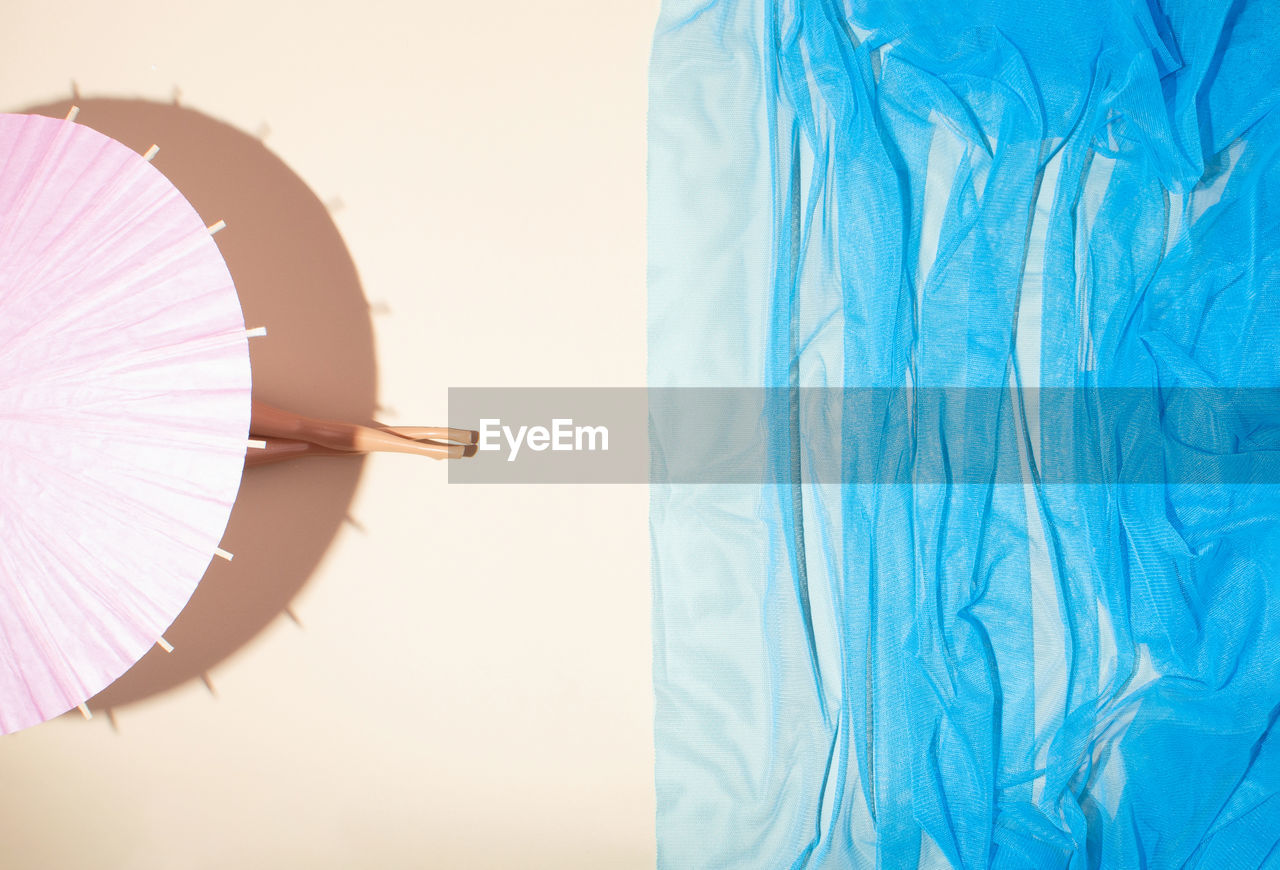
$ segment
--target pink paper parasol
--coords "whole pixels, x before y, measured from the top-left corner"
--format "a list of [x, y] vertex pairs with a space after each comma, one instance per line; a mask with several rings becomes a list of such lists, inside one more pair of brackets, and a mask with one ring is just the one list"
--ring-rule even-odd
[[205, 224], [186, 200], [144, 157], [87, 127], [41, 116], [0, 115], [0, 732], [7, 733], [44, 721], [79, 705], [116, 679], [154, 645], [189, 599], [219, 545], [238, 489], [249, 427], [251, 382], [245, 325], [231, 277]]

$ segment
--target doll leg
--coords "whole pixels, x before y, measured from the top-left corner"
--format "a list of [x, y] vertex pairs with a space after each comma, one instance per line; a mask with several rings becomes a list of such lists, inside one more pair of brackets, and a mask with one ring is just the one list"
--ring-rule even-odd
[[306, 456], [351, 456], [351, 452], [335, 450], [304, 441], [276, 438], [261, 438], [266, 444], [266, 448], [249, 448], [246, 452], [245, 467], [253, 467], [271, 464]]
[[354, 424], [309, 418], [278, 409], [255, 400], [252, 407], [250, 431], [256, 437], [303, 441], [338, 452], [390, 452], [413, 453], [439, 459], [463, 457], [467, 452], [467, 446], [459, 444], [447, 444], [415, 440], [388, 431]]
[[454, 442], [466, 445], [478, 443], [478, 432], [463, 429], [432, 427], [392, 427], [379, 425], [378, 429], [414, 440], [421, 440], [426, 439], [439, 442]]

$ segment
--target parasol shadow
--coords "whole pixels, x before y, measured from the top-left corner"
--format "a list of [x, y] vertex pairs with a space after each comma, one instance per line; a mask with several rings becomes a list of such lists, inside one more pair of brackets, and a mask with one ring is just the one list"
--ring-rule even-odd
[[[370, 313], [352, 259], [326, 207], [298, 176], [256, 138], [194, 110], [178, 105], [127, 99], [77, 98], [78, 121], [144, 153], [153, 143], [161, 147], [153, 163], [179, 189], [208, 224], [227, 221], [216, 239], [238, 289], [247, 327], [267, 326], [268, 336], [250, 340], [254, 397], [305, 415], [370, 423], [376, 407], [376, 369]], [[164, 636], [175, 649], [168, 654], [156, 646], [119, 679], [88, 702], [90, 709], [111, 711], [199, 678], [213, 691], [209, 670], [243, 647], [283, 613], [308, 580], [346, 517], [364, 465], [360, 457], [310, 459], [246, 470], [222, 545], [235, 560], [214, 559], [188, 604]], [[71, 101], [28, 107], [21, 112], [66, 117]]]

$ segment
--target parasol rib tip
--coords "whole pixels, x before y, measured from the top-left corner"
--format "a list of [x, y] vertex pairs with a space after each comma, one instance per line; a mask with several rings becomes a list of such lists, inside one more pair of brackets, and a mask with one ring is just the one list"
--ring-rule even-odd
[[212, 236], [227, 226], [225, 220], [220, 220], [215, 223], [207, 227], [207, 230]]
[[248, 329], [245, 332], [247, 338], [267, 336], [267, 328], [264, 326]]
[[81, 703], [77, 705], [77, 709], [81, 712], [82, 716], [87, 720], [91, 720], [94, 716], [85, 703]]
[[256, 439], [247, 439], [247, 447], [254, 449], [266, 449], [267, 445], [266, 440]]
[[80, 108], [76, 105], [72, 105], [67, 114], [65, 120], [69, 122], [74, 122], [80, 111]]
[[158, 145], [153, 144], [143, 156], [143, 159], [149, 162], [155, 157], [159, 150]]
[[173, 652], [174, 648], [162, 635], [156, 642], [167, 654]]
[[233, 558], [233, 554], [219, 547], [215, 549], [215, 555], [227, 561], [231, 561]]

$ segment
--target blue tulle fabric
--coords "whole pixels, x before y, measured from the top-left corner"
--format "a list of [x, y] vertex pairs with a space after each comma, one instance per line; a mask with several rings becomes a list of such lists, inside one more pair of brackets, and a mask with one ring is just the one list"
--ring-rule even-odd
[[[652, 48], [650, 123], [650, 386], [819, 387], [845, 390], [836, 425], [907, 427], [882, 444], [861, 437], [844, 452], [845, 480], [805, 480], [807, 418], [791, 411], [756, 420], [794, 479], [781, 485], [657, 484], [651, 490], [659, 865], [665, 868], [1280, 868], [1280, 475], [1280, 404], [1190, 411], [1158, 401], [1148, 415], [1102, 416], [1076, 450], [1117, 482], [1040, 481], [1036, 458], [1057, 436], [1016, 388], [1069, 389], [1085, 422], [1103, 389], [1208, 390], [1280, 387], [1280, 2], [1198, 0], [1074, 3], [929, 0], [665, 0]], [[1009, 389], [1008, 413], [977, 413], [963, 428], [1027, 471], [1025, 480], [877, 482], [866, 468], [928, 462], [900, 445], [950, 437], [929, 414], [880, 420], [862, 388]], [[1164, 475], [1157, 482], [1127, 483], [1123, 468], [1145, 463]], [[708, 419], [705, 438], [743, 420]]]

